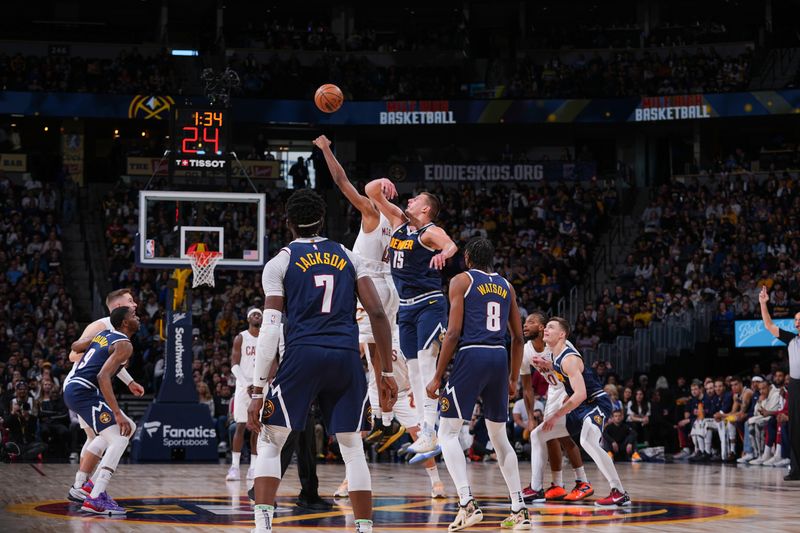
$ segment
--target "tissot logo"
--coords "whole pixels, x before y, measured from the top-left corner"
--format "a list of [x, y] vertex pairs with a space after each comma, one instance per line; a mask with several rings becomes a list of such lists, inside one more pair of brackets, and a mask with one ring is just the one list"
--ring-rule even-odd
[[144, 428], [147, 433], [149, 437], [152, 437], [158, 430], [161, 426], [161, 422], [155, 421], [147, 422], [144, 424]]
[[225, 168], [226, 161], [222, 160], [215, 160], [193, 159], [176, 159], [176, 164], [181, 167], [200, 168]]

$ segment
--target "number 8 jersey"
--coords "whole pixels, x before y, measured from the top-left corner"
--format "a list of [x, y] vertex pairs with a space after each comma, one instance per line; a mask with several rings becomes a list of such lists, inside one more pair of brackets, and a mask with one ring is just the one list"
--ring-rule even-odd
[[465, 273], [471, 278], [471, 283], [464, 296], [464, 315], [460, 344], [461, 348], [473, 345], [496, 346], [505, 346], [506, 335], [511, 299], [508, 283], [506, 279], [495, 273], [490, 274], [476, 269], [470, 269]]

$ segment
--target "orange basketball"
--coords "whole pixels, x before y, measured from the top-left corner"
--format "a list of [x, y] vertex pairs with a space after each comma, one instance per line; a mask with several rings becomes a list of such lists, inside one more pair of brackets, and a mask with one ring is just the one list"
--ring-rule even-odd
[[342, 105], [344, 98], [342, 91], [336, 85], [330, 84], [324, 84], [317, 89], [314, 99], [316, 105], [318, 109], [326, 113], [332, 113], [337, 111]]

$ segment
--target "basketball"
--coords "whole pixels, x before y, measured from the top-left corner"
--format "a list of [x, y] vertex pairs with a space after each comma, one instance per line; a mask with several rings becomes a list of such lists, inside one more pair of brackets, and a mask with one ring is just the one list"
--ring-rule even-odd
[[316, 105], [318, 109], [326, 113], [333, 113], [340, 109], [343, 103], [344, 99], [343, 93], [338, 86], [331, 84], [324, 84], [317, 89], [314, 99]]

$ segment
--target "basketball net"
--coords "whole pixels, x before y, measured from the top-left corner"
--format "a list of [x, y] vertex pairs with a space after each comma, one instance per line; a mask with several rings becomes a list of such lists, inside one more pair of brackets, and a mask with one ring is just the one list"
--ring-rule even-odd
[[195, 288], [201, 285], [215, 286], [215, 282], [214, 273], [217, 263], [222, 259], [223, 255], [221, 252], [213, 251], [206, 251], [204, 245], [201, 243], [190, 248], [188, 254], [193, 273], [192, 287]]

